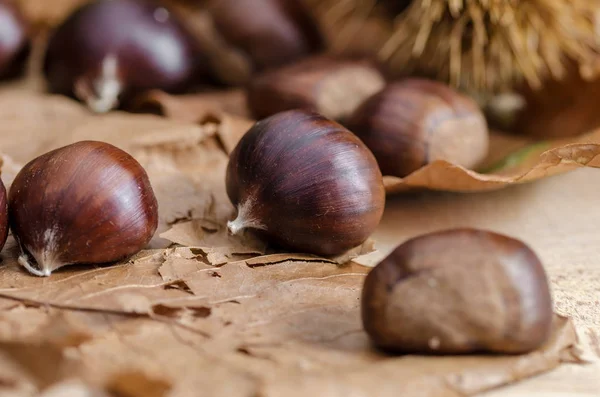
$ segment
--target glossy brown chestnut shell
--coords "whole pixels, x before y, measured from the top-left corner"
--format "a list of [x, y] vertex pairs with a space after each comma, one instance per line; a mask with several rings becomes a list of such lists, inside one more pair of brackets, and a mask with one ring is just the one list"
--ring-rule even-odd
[[370, 272], [365, 281], [362, 297], [362, 318], [365, 329], [376, 345], [382, 348], [397, 352], [447, 354], [485, 352], [516, 354], [528, 352], [540, 347], [550, 336], [552, 321], [552, 300], [544, 268], [535, 253], [521, 241], [491, 232], [471, 229], [457, 229], [437, 232], [414, 238], [399, 246]]
[[330, 56], [318, 56], [308, 58], [288, 66], [266, 72], [253, 78], [247, 87], [247, 105], [258, 120], [282, 111], [300, 108], [313, 110], [328, 118], [340, 121], [344, 120], [350, 115], [369, 97], [383, 89], [386, 83], [383, 75], [373, 63], [367, 60], [338, 59]]
[[324, 41], [317, 22], [301, 0], [213, 0], [210, 4], [210, 12], [212, 16], [215, 28], [228, 44], [242, 52], [248, 59], [250, 63], [250, 69], [256, 72], [285, 65], [319, 51], [324, 48]]
[[9, 231], [8, 222], [8, 208], [7, 195], [5, 187], [1, 179], [0, 180], [0, 252], [5, 245], [8, 235], [8, 229]]
[[28, 25], [20, 11], [12, 0], [0, 0], [0, 78], [9, 78], [16, 77], [24, 71], [27, 58], [30, 52], [30, 42], [28, 36]]
[[203, 74], [204, 61], [197, 42], [170, 11], [159, 3], [152, 0], [97, 0], [84, 5], [69, 16], [50, 38], [44, 64], [44, 72], [51, 92], [75, 97], [86, 103], [94, 112], [105, 112], [114, 108], [135, 94], [150, 89], [159, 89], [169, 92], [181, 92], [188, 88], [191, 83]]
[[429, 80], [413, 78], [391, 84], [382, 91], [370, 98], [361, 105], [347, 123], [348, 128], [360, 137], [374, 154], [384, 175], [403, 177], [436, 160], [444, 160], [471, 169], [481, 162], [488, 153], [489, 135], [485, 117], [474, 100], [441, 83]]
[[134, 158], [122, 150], [107, 143], [91, 141], [82, 141], [47, 153], [31, 161], [16, 176], [9, 193], [9, 213], [10, 227], [22, 250], [19, 263], [37, 276], [49, 276], [51, 272], [65, 265], [78, 264], [100, 264], [118, 261], [136, 253], [147, 245], [156, 230], [158, 222], [158, 205], [146, 172]]
[[357, 137], [340, 125], [316, 113], [305, 110], [294, 110], [280, 113], [258, 122], [243, 137], [231, 155], [227, 171], [226, 183], [228, 196], [238, 210], [238, 218], [228, 223], [229, 230], [234, 234], [245, 228], [257, 229], [271, 241], [287, 249], [320, 255], [335, 255], [362, 244], [377, 227], [384, 209], [385, 195], [381, 173], [372, 154]]

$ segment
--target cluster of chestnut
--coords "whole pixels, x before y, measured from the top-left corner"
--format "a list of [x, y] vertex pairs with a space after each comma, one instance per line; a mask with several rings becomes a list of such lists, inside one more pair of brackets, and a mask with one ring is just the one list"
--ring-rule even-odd
[[[415, 78], [389, 84], [380, 70], [368, 60], [338, 59], [323, 55], [306, 57], [324, 47], [317, 25], [298, 0], [221, 0], [210, 3], [213, 27], [229, 48], [230, 59], [241, 59], [253, 76], [247, 87], [248, 105], [259, 121], [242, 138], [230, 156], [226, 177], [227, 194], [237, 209], [237, 217], [226, 225], [233, 235], [248, 228], [284, 249], [328, 256], [340, 254], [363, 243], [379, 224], [385, 205], [383, 175], [406, 176], [429, 162], [441, 159], [472, 168], [486, 155], [488, 143], [487, 123], [475, 102], [441, 83]], [[406, 352], [466, 353], [480, 351], [519, 353], [538, 348], [549, 336], [552, 317], [551, 298], [544, 270], [535, 254], [522, 242], [490, 232], [462, 229], [420, 236], [401, 245], [368, 274], [363, 290], [362, 315], [365, 329], [379, 347]], [[7, 196], [3, 185], [0, 197], [0, 238], [3, 246], [9, 226], [22, 251], [18, 262], [35, 275], [46, 276], [64, 265], [109, 263], [127, 258], [148, 245], [158, 224], [158, 206], [145, 170], [128, 153], [106, 143], [85, 140], [53, 151], [32, 160], [18, 173]], [[150, 0], [97, 0], [82, 6], [58, 27], [49, 41], [43, 68], [51, 91], [79, 98], [97, 113], [112, 110], [142, 91], [155, 88], [178, 93], [200, 78], [227, 81], [212, 53], [165, 7]], [[28, 48], [24, 26], [20, 21], [6, 35], [0, 23], [0, 74], [13, 70]], [[15, 22], [21, 20], [7, 1], [0, 0], [0, 20], [9, 13]]]
[[[197, 86], [228, 84], [242, 84], [253, 74], [269, 68], [287, 64], [324, 48], [324, 41], [316, 22], [300, 0], [213, 0], [203, 3], [206, 13], [196, 19], [207, 18], [204, 29], [199, 33], [195, 27], [197, 20], [186, 21], [186, 16], [169, 6], [168, 2], [159, 0], [91, 0], [74, 11], [51, 33], [47, 44], [43, 68], [50, 92], [71, 96], [83, 102], [92, 110], [99, 113], [126, 106], [137, 95], [152, 88], [172, 93], [181, 93]], [[0, 0], [0, 73], [4, 74], [14, 69], [16, 61], [25, 59], [29, 41], [27, 24], [11, 0]]]
[[[247, 82], [248, 105], [258, 120], [285, 110], [308, 108], [345, 125], [363, 141], [375, 156], [384, 175], [403, 177], [430, 162], [441, 159], [469, 168], [476, 166], [487, 155], [488, 137], [485, 118], [473, 100], [440, 83], [421, 79], [411, 79], [387, 84], [383, 73], [368, 60], [337, 59], [317, 54], [324, 50], [325, 43], [316, 21], [300, 0], [217, 0], [207, 2], [206, 7], [210, 29], [204, 29], [202, 38], [165, 5], [156, 0], [94, 0], [78, 8], [55, 29], [48, 42], [43, 67], [50, 92], [76, 97], [96, 112], [105, 112], [127, 103], [139, 93], [153, 88], [173, 93], [183, 92], [196, 84], [218, 82], [227, 84]], [[12, 72], [28, 52], [27, 27], [10, 0], [0, 0], [0, 16], [8, 21], [0, 28], [0, 74]], [[220, 50], [215, 50], [214, 41], [220, 42]], [[242, 69], [248, 73], [238, 73]]]
[[[552, 323], [552, 300], [544, 267], [530, 248], [518, 240], [491, 232], [471, 229], [448, 230], [417, 237], [399, 246], [370, 272], [365, 281], [361, 301], [364, 328], [376, 345], [386, 350], [407, 353], [427, 353], [450, 354], [485, 352], [512, 354], [526, 353], [539, 347], [549, 339]], [[228, 195], [238, 209], [238, 217], [227, 225], [232, 234], [249, 227], [285, 249], [324, 255], [337, 254], [364, 242], [377, 226], [382, 215], [385, 199], [382, 176], [374, 156], [359, 138], [339, 124], [312, 110], [297, 109], [280, 112], [259, 121], [245, 134], [230, 156], [226, 182]], [[407, 106], [418, 106], [419, 102], [407, 102]]]

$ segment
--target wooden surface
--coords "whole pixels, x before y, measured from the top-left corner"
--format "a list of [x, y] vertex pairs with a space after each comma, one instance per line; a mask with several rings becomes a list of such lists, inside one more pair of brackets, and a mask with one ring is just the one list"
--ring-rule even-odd
[[514, 236], [527, 242], [538, 254], [545, 265], [551, 282], [557, 312], [571, 316], [577, 325], [582, 347], [591, 364], [563, 366], [554, 371], [509, 387], [486, 393], [484, 397], [581, 396], [600, 396], [600, 208], [598, 204], [600, 197], [600, 171], [595, 169], [581, 169], [568, 174], [557, 176], [538, 182], [489, 193], [463, 195], [442, 193], [426, 193], [394, 198], [389, 200], [382, 224], [374, 237], [378, 243], [379, 252], [374, 255], [380, 257], [386, 254], [396, 245], [408, 238], [418, 234], [440, 229], [463, 226], [479, 227]]

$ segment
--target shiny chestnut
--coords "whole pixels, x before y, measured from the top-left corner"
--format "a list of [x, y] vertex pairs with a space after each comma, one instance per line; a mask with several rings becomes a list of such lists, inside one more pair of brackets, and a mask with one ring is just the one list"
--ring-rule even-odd
[[443, 160], [467, 168], [474, 168], [488, 155], [489, 135], [485, 117], [474, 100], [441, 83], [424, 79], [407, 79], [389, 85], [383, 90], [365, 101], [350, 118], [347, 124], [348, 128], [360, 137], [374, 154], [384, 175], [403, 177], [436, 160]]
[[153, 236], [158, 224], [158, 205], [146, 172], [134, 158], [122, 150], [107, 143], [92, 141], [82, 141], [47, 153], [29, 162], [16, 176], [9, 193], [9, 219], [12, 232], [19, 244], [22, 252], [18, 262], [33, 274], [40, 276], [48, 276], [55, 270], [66, 265], [79, 264], [100, 264], [118, 261], [136, 253], [145, 247]]
[[544, 269], [535, 253], [521, 241], [492, 232], [472, 229], [455, 229], [437, 232], [413, 238], [398, 247], [369, 273], [365, 281], [362, 296], [362, 318], [365, 330], [377, 346], [387, 350], [406, 353], [426, 353], [449, 354], [485, 352], [514, 354], [530, 352], [544, 344], [550, 335], [553, 315], [551, 294]]
[[131, 97], [145, 90], [156, 89], [174, 93], [184, 91], [203, 74], [204, 61], [199, 46], [191, 34], [165, 6], [152, 0], [97, 0], [81, 6], [59, 26], [50, 38], [44, 62], [44, 72], [51, 92], [75, 97], [87, 104], [90, 109], [96, 112], [105, 112], [117, 107]]
[[30, 52], [30, 41], [28, 35], [28, 25], [19, 9], [14, 1], [10, 0], [0, 0], [0, 78], [9, 78], [16, 77], [24, 71], [27, 58]]
[[383, 75], [372, 61], [361, 59], [357, 60], [341, 59], [329, 56], [317, 56], [308, 58], [287, 66], [267, 72], [252, 78], [247, 88], [247, 102], [249, 108], [257, 119], [264, 118], [282, 111], [300, 108], [314, 110], [326, 117], [334, 120], [343, 121], [350, 115], [369, 97], [383, 89], [386, 83]]
[[258, 122], [246, 133], [232, 153], [227, 170], [226, 183], [228, 196], [238, 211], [237, 218], [228, 223], [229, 230], [235, 234], [247, 228], [256, 230], [270, 241], [286, 249], [320, 255], [336, 255], [363, 243], [378, 225], [384, 209], [385, 195], [381, 173], [372, 154], [357, 137], [339, 124], [311, 111], [305, 110], [292, 110], [274, 115]]
[[289, 64], [324, 49], [325, 43], [317, 22], [302, 0], [212, 0], [208, 7], [215, 30], [226, 46], [230, 48], [229, 54], [243, 65], [244, 72], [237, 73], [221, 74], [221, 78], [227, 83], [235, 84], [244, 83], [254, 73]]

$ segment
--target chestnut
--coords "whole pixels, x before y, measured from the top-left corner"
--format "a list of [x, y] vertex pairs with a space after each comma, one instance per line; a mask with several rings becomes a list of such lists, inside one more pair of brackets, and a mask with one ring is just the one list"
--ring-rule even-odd
[[390, 84], [383, 90], [365, 101], [350, 118], [347, 124], [348, 128], [360, 137], [374, 154], [384, 175], [403, 177], [436, 160], [444, 160], [468, 168], [472, 168], [479, 164], [487, 155], [489, 143], [489, 135], [485, 117], [474, 100], [441, 83], [424, 79], [412, 78]]
[[[325, 43], [317, 22], [302, 0], [214, 0], [209, 3], [209, 12], [212, 17], [215, 30], [229, 47], [241, 54], [247, 69], [252, 72], [258, 72], [288, 64], [324, 49]], [[231, 81], [225, 81], [229, 83], [241, 83], [241, 77], [234, 78], [230, 77]]]
[[369, 273], [365, 280], [361, 303], [363, 326], [375, 345], [386, 350], [407, 353], [428, 353], [449, 354], [486, 352], [512, 354], [529, 352], [541, 346], [550, 336], [553, 313], [551, 296], [544, 268], [533, 251], [521, 241], [488, 231], [472, 229], [453, 229], [431, 233], [411, 239], [398, 247]]
[[8, 235], [8, 229], [9, 231], [8, 222], [8, 206], [6, 189], [1, 179], [0, 180], [0, 252], [5, 245]]
[[122, 150], [107, 143], [92, 141], [81, 141], [49, 152], [29, 162], [16, 176], [9, 193], [9, 221], [11, 229], [22, 251], [18, 262], [33, 274], [39, 276], [48, 276], [55, 270], [65, 265], [80, 264], [101, 264], [118, 261], [136, 253], [146, 246], [155, 233], [158, 223], [158, 205], [146, 172], [134, 158]]
[[193, 81], [203, 75], [204, 62], [201, 50], [192, 35], [167, 8], [151, 0], [96, 0], [80, 7], [63, 22], [51, 36], [44, 61], [44, 72], [51, 92], [75, 97], [87, 104], [91, 110], [101, 113], [117, 107], [132, 96], [149, 89], [158, 89], [173, 93], [185, 91]]
[[231, 154], [226, 176], [227, 195], [238, 210], [236, 219], [227, 223], [230, 232], [235, 234], [247, 228], [256, 230], [270, 241], [286, 249], [326, 256], [339, 254], [363, 243], [377, 227], [384, 209], [385, 193], [381, 173], [372, 154], [356, 136], [337, 123], [309, 110], [292, 110], [277, 114], [256, 123], [243, 137]]
[[22, 14], [13, 0], [0, 0], [0, 78], [9, 78], [16, 77], [24, 71], [27, 58], [30, 52], [30, 41], [28, 35], [28, 26]]
[[250, 81], [247, 91], [247, 105], [258, 120], [282, 111], [300, 108], [305, 108], [314, 110], [326, 117], [332, 119], [342, 121], [355, 111], [364, 100], [383, 89], [385, 85], [385, 79], [376, 66], [367, 60], [357, 60], [337, 59], [326, 55], [308, 58], [291, 65], [263, 73]]

